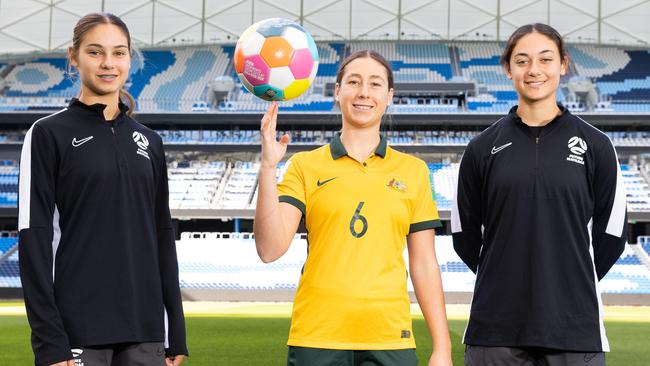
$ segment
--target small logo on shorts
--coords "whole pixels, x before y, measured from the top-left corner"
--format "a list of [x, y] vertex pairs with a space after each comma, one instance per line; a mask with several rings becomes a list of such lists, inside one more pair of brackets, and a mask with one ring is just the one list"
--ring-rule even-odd
[[406, 339], [410, 338], [411, 332], [408, 330], [402, 330], [401, 333], [401, 338], [406, 338]]
[[73, 353], [74, 365], [77, 366], [84, 366], [84, 362], [82, 361], [80, 357], [83, 352], [83, 349], [71, 349], [72, 355]]

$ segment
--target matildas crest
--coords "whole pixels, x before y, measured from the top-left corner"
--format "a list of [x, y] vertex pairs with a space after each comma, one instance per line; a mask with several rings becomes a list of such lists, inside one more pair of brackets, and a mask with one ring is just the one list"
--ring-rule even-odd
[[402, 192], [406, 192], [407, 188], [407, 186], [402, 182], [394, 178], [393, 178], [387, 183], [387, 187], [388, 187], [397, 191]]

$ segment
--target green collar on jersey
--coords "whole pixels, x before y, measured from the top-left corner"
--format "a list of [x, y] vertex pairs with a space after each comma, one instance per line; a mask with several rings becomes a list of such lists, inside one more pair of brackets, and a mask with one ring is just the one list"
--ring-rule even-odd
[[[336, 160], [341, 157], [348, 155], [348, 154], [340, 139], [341, 132], [337, 132], [332, 139], [330, 144], [330, 148], [331, 154], [333, 159]], [[386, 156], [387, 144], [386, 138], [382, 135], [380, 135], [380, 141], [377, 147], [374, 152], [376, 156], [377, 155], [383, 158]]]

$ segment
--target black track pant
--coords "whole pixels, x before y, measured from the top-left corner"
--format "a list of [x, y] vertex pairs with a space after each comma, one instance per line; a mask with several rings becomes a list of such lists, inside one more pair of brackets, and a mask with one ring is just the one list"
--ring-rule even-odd
[[154, 342], [152, 343], [137, 343], [95, 347], [87, 347], [72, 350], [74, 356], [75, 366], [165, 366], [165, 351], [162, 342]]
[[467, 345], [466, 348], [464, 358], [466, 366], [576, 366], [606, 366], [604, 353], [600, 352], [570, 352], [538, 348], [489, 347]]

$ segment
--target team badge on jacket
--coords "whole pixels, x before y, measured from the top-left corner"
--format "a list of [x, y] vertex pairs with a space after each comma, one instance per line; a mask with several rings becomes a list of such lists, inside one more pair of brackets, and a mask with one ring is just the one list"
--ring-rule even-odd
[[567, 161], [569, 161], [584, 165], [584, 159], [583, 155], [587, 152], [587, 145], [585, 141], [579, 137], [575, 136], [570, 138], [568, 142], [568, 146], [570, 153], [568, 157], [567, 156]]
[[138, 147], [137, 152], [139, 154], [147, 158], [147, 159], [151, 159], [150, 158], [147, 151], [149, 144], [148, 139], [141, 133], [137, 131], [135, 131], [132, 136], [134, 141]]

